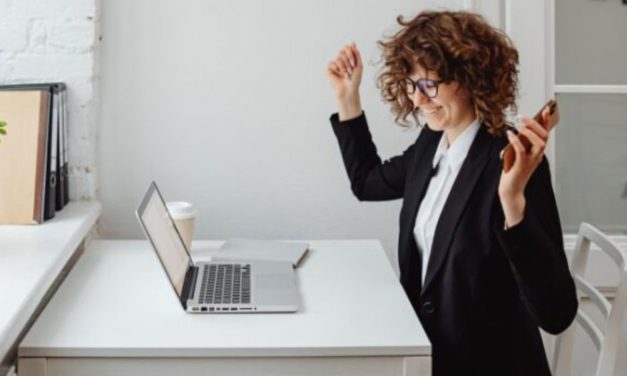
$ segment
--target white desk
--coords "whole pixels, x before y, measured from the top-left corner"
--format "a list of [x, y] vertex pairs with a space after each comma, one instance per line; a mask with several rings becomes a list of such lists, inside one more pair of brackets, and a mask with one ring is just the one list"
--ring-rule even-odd
[[40, 225], [0, 226], [0, 375], [4, 375], [14, 359], [16, 342], [46, 296], [50, 293], [54, 283], [63, 273], [63, 268], [69, 267], [68, 263], [85, 237], [96, 221], [100, 213], [100, 203], [70, 203], [51, 220]]
[[[18, 376], [45, 375], [50, 376], [135, 374], [156, 375], [268, 375], [360, 375], [431, 375], [431, 347], [378, 241], [312, 241], [310, 253], [297, 271], [297, 280], [302, 298], [301, 309], [296, 314], [186, 314], [182, 309], [153, 251], [145, 241], [102, 241], [92, 243], [18, 348]], [[202, 259], [202, 249], [216, 248], [222, 242], [195, 242], [194, 259]]]

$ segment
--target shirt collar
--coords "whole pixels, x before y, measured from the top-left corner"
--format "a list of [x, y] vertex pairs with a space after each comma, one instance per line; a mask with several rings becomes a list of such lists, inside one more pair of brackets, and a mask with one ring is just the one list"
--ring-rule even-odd
[[480, 125], [478, 119], [475, 119], [455, 140], [451, 146], [449, 147], [446, 137], [443, 132], [440, 141], [433, 159], [433, 169], [439, 164], [443, 157], [445, 156], [453, 170], [458, 170], [461, 166], [479, 129]]

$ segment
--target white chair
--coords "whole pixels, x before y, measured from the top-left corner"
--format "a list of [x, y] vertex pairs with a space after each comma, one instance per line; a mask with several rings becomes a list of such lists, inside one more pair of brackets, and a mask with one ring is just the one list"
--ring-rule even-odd
[[[591, 338], [599, 353], [596, 369], [594, 376], [613, 376], [616, 364], [618, 348], [627, 301], [627, 254], [620, 249], [604, 234], [590, 224], [582, 223], [580, 227], [570, 268], [576, 285], [578, 298], [581, 303], [581, 295], [586, 295], [596, 306], [602, 314], [605, 321], [603, 332], [580, 307], [577, 313], [576, 321]], [[593, 243], [608, 255], [619, 267], [619, 281], [613, 304], [609, 303], [607, 299], [594, 287], [583, 278], [591, 243]], [[564, 332], [556, 338], [553, 362], [553, 371], [555, 376], [571, 376], [572, 357], [574, 340], [575, 325], [573, 324]]]

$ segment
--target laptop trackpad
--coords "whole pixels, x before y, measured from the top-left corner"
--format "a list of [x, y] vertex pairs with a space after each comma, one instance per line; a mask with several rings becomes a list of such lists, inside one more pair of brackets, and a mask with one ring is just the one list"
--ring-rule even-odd
[[281, 289], [292, 288], [292, 278], [286, 275], [281, 275], [263, 274], [256, 277], [256, 284], [258, 288], [269, 289]]

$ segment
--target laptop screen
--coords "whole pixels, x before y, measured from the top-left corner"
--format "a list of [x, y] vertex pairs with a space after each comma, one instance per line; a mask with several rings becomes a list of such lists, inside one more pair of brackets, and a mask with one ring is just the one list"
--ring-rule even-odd
[[162, 198], [154, 181], [150, 186], [137, 210], [137, 215], [146, 235], [157, 253], [160, 260], [175, 290], [179, 297], [181, 296], [186, 273], [190, 265], [192, 265], [191, 258], [188, 253]]

